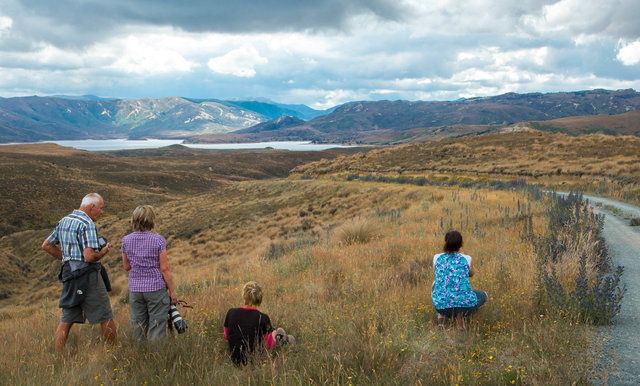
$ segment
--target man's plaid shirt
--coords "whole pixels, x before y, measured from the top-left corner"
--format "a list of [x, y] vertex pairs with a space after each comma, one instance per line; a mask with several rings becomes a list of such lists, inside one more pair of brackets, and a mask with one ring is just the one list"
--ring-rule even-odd
[[98, 237], [95, 225], [89, 216], [85, 213], [79, 210], [75, 210], [70, 214], [62, 219], [46, 240], [52, 244], [60, 244], [60, 248], [63, 256], [62, 261], [66, 262], [71, 260], [76, 261], [84, 261], [83, 250], [88, 247], [95, 249], [99, 248]]

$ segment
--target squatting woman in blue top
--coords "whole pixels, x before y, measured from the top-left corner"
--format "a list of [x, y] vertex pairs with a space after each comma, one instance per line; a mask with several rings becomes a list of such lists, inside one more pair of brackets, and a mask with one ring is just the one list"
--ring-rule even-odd
[[432, 289], [432, 297], [433, 305], [438, 313], [438, 322], [443, 323], [445, 318], [455, 318], [461, 328], [466, 329], [465, 317], [474, 313], [487, 301], [487, 295], [484, 291], [472, 290], [469, 280], [475, 273], [472, 257], [460, 253], [463, 243], [462, 235], [457, 231], [449, 231], [445, 236], [444, 252], [434, 256], [433, 263], [435, 274], [435, 279]]

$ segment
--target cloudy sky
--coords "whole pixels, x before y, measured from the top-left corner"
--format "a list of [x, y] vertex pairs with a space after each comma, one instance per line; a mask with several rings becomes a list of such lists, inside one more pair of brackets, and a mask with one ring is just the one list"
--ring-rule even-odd
[[230, 1], [208, 0], [0, 0], [0, 97], [66, 94], [127, 98], [177, 96], [200, 98], [265, 98], [284, 103], [303, 103], [315, 108], [326, 108], [352, 100], [453, 100], [463, 97], [498, 95], [507, 92], [544, 92], [633, 88], [640, 91], [640, 0], [242, 0]]

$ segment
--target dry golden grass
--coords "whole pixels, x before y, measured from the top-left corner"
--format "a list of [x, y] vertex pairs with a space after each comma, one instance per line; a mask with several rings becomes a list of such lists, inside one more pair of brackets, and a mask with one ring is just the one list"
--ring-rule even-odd
[[[127, 229], [126, 220], [137, 205], [144, 204], [158, 205], [163, 203], [179, 201], [168, 208], [167, 224], [174, 224], [174, 230], [169, 230], [177, 243], [201, 229], [208, 228], [213, 223], [181, 217], [179, 210], [184, 201], [201, 194], [215, 191], [234, 182], [287, 176], [290, 169], [306, 161], [330, 158], [356, 150], [350, 149], [315, 152], [296, 152], [265, 150], [235, 151], [213, 151], [173, 146], [165, 148], [133, 151], [93, 152], [76, 150], [51, 144], [36, 145], [0, 146], [0, 237], [7, 236], [0, 244], [0, 262], [5, 267], [0, 282], [0, 304], [26, 303], [46, 297], [55, 296], [50, 289], [56, 282], [57, 264], [42, 254], [39, 246], [60, 218], [77, 208], [82, 197], [90, 191], [100, 192], [105, 198], [106, 203], [101, 224], [103, 233], [119, 249], [119, 240]], [[236, 228], [230, 228], [214, 235], [214, 239], [221, 243], [230, 238], [242, 239], [244, 232], [236, 233]], [[235, 202], [229, 201], [227, 207], [221, 206], [220, 210], [233, 218]], [[184, 256], [198, 255], [201, 244], [196, 244]], [[253, 197], [246, 196], [233, 199], [251, 202]], [[208, 259], [212, 253], [207, 252], [199, 257]], [[219, 258], [224, 253], [216, 248], [215, 252]], [[116, 258], [110, 262], [112, 268], [118, 263]], [[30, 296], [23, 296], [25, 287]], [[207, 217], [219, 218], [208, 212]]]
[[342, 226], [337, 230], [339, 242], [346, 246], [357, 244], [364, 244], [380, 236], [378, 225], [369, 220], [363, 220], [361, 219], [356, 221], [352, 221]]
[[[249, 180], [287, 173], [287, 167], [303, 163], [304, 156], [274, 155], [258, 174], [247, 165], [263, 159], [265, 151], [242, 160], [244, 156], [147, 154], [144, 158], [123, 154], [90, 156], [71, 154], [56, 159], [40, 154], [33, 172], [23, 167], [21, 176], [15, 163], [26, 155], [0, 155], [0, 166], [10, 171], [9, 178], [23, 183], [70, 169], [89, 178], [99, 175], [101, 188], [113, 183], [105, 195], [108, 213], [98, 222], [98, 231], [112, 242], [112, 251], [105, 260], [114, 286], [111, 299], [122, 343], [115, 348], [101, 344], [98, 327], [74, 326], [65, 357], [54, 356], [53, 336], [60, 314], [57, 303], [60, 287], [56, 280], [58, 264], [38, 248], [50, 229], [22, 231], [0, 238], [0, 262], [20, 281], [0, 283], [8, 292], [0, 296], [0, 344], [7, 349], [0, 360], [0, 384], [76, 383], [81, 384], [224, 384], [228, 383], [297, 384], [557, 384], [588, 383], [592, 329], [552, 315], [535, 312], [533, 293], [537, 281], [533, 246], [520, 235], [529, 215], [536, 234], [545, 230], [544, 203], [515, 192], [344, 181], [345, 175], [425, 176], [435, 179], [525, 178], [531, 182], [568, 187], [589, 184], [598, 188], [621, 186], [626, 193], [637, 189], [638, 142], [631, 138], [592, 136], [576, 138], [536, 132], [526, 132], [452, 140], [383, 150], [298, 167], [297, 172], [316, 179]], [[120, 265], [120, 239], [129, 232], [129, 207], [150, 202], [158, 207], [159, 221], [156, 231], [167, 238], [169, 261], [179, 296], [196, 307], [181, 310], [191, 329], [157, 351], [135, 345], [128, 335], [127, 278]], [[473, 319], [469, 331], [461, 332], [452, 326], [439, 330], [430, 299], [431, 257], [441, 249], [443, 233], [451, 227], [461, 230], [465, 238], [464, 251], [473, 256], [478, 271], [471, 286], [488, 291], [491, 300]], [[227, 309], [241, 304], [240, 289], [247, 280], [258, 280], [266, 291], [263, 307], [274, 323], [296, 336], [300, 345], [261, 359], [257, 365], [240, 371], [231, 364], [222, 335], [222, 322]], [[576, 273], [576, 255], [594, 243], [589, 234], [573, 241], [581, 244], [568, 250], [557, 269], [568, 287]], [[53, 199], [77, 188], [62, 182], [59, 191], [40, 189], [35, 194]], [[165, 164], [162, 174], [127, 172], [137, 164], [156, 170]], [[183, 171], [189, 171], [190, 188], [179, 187]], [[97, 161], [105, 166], [100, 174], [88, 172]], [[140, 194], [149, 185], [156, 196]], [[25, 198], [17, 195], [12, 208]]]
[[177, 146], [155, 149], [103, 152], [80, 151], [51, 144], [34, 145], [0, 146], [0, 237], [17, 231], [50, 228], [62, 217], [78, 206], [79, 202], [87, 192], [96, 191], [109, 199], [104, 213], [116, 215], [131, 211], [140, 202], [156, 204], [204, 193], [214, 188], [238, 181], [285, 177], [293, 167], [309, 161], [351, 153], [356, 149], [338, 149], [316, 152], [305, 152], [265, 150], [228, 151], [193, 149]]
[[578, 189], [631, 202], [640, 202], [640, 138], [632, 136], [609, 136], [597, 134], [572, 137], [567, 135], [528, 130], [517, 132], [466, 137], [427, 143], [398, 146], [340, 158], [305, 164], [294, 169], [294, 173], [307, 176], [338, 174], [425, 176], [465, 177], [475, 179], [491, 178], [504, 179], [521, 178], [532, 184], [539, 184], [563, 190]]
[[606, 114], [600, 115], [570, 117], [546, 121], [531, 122], [530, 125], [549, 131], [559, 131], [573, 135], [582, 134], [597, 133], [640, 136], [640, 111], [631, 111], [627, 113], [611, 115]]
[[[155, 384], [225, 384], [229, 383], [296, 384], [563, 384], [586, 382], [590, 360], [585, 349], [590, 343], [590, 329], [535, 312], [532, 301], [536, 267], [532, 246], [521, 237], [525, 212], [532, 215], [535, 230], [540, 233], [545, 227], [542, 204], [513, 192], [409, 186], [375, 183], [290, 179], [286, 180], [242, 182], [182, 201], [158, 205], [160, 224], [157, 231], [167, 237], [169, 260], [180, 297], [196, 307], [182, 311], [191, 328], [156, 352], [135, 345], [128, 336], [128, 307], [120, 301], [126, 294], [126, 280], [114, 251], [106, 261], [117, 288], [111, 296], [122, 345], [113, 348], [99, 343], [99, 328], [74, 326], [66, 357], [56, 358], [53, 352], [53, 334], [59, 315], [55, 298], [40, 297], [19, 312], [7, 307], [0, 312], [0, 344], [7, 348], [0, 360], [0, 383]], [[435, 322], [435, 312], [430, 304], [430, 288], [433, 278], [430, 258], [441, 250], [444, 231], [450, 228], [460, 229], [465, 238], [464, 251], [474, 257], [478, 273], [471, 281], [474, 288], [486, 290], [491, 299], [473, 320], [469, 331], [463, 333], [452, 326], [440, 331]], [[262, 308], [276, 325], [297, 336], [298, 347], [282, 350], [245, 370], [236, 369], [228, 359], [221, 327], [227, 308], [240, 305], [242, 284], [250, 279], [260, 282], [266, 292]], [[363, 221], [375, 228], [375, 236], [354, 244], [342, 242], [338, 229]], [[113, 240], [117, 252], [119, 239], [128, 231], [125, 217], [100, 220], [99, 230]], [[290, 243], [284, 254], [265, 259], [265, 251], [271, 243]], [[2, 247], [12, 248], [5, 237]]]

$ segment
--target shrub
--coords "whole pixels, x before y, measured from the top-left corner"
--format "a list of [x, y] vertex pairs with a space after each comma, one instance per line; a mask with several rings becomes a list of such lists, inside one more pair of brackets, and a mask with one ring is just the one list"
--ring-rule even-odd
[[613, 317], [620, 312], [623, 296], [626, 291], [624, 286], [620, 287], [620, 280], [624, 269], [620, 265], [611, 276], [605, 275], [604, 270], [598, 270], [596, 276], [590, 279], [587, 266], [587, 257], [583, 255], [580, 259], [580, 268], [579, 273], [575, 280], [575, 288], [567, 293], [559, 279], [553, 267], [550, 274], [545, 273], [544, 284], [548, 296], [547, 300], [549, 305], [555, 310], [568, 316], [574, 317], [581, 322], [601, 325], [610, 323]]
[[349, 223], [341, 227], [338, 231], [339, 240], [343, 245], [364, 244], [378, 237], [379, 237], [379, 228], [373, 223], [366, 220], [361, 220]]
[[[610, 259], [605, 242], [601, 234], [604, 217], [595, 215], [582, 200], [582, 195], [572, 193], [565, 197], [553, 194], [550, 198], [551, 204], [545, 214], [548, 219], [548, 229], [546, 234], [536, 240], [534, 244], [536, 251], [539, 276], [539, 286], [536, 294], [539, 306], [549, 308], [566, 316], [570, 316], [583, 323], [606, 324], [619, 312], [623, 296], [626, 290], [624, 286], [619, 286], [624, 268], [620, 266], [611, 274], [610, 269]], [[562, 268], [562, 273], [558, 273], [556, 267]]]
[[630, 226], [640, 226], [640, 218], [635, 217], [630, 219]]

